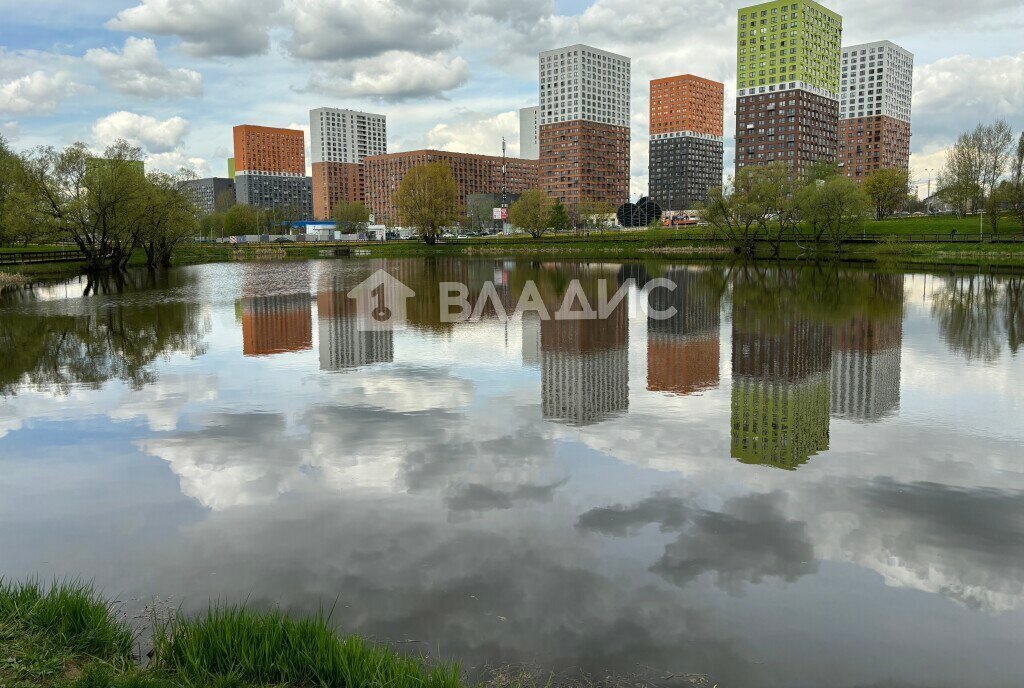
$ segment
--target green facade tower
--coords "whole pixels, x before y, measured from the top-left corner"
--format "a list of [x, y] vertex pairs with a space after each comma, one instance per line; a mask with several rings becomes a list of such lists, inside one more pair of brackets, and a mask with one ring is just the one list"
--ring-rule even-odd
[[752, 165], [763, 165], [778, 161], [786, 163], [797, 177], [810, 164], [819, 160], [835, 161], [838, 133], [842, 20], [839, 15], [811, 0], [779, 0], [738, 9], [737, 55], [736, 170]]

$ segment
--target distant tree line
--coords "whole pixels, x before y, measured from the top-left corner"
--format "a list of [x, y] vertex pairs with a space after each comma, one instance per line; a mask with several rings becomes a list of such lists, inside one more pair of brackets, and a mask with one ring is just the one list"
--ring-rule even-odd
[[44, 146], [17, 154], [0, 136], [0, 245], [43, 243], [73, 243], [82, 252], [89, 271], [122, 270], [136, 250], [144, 251], [149, 266], [169, 265], [174, 251], [197, 233], [196, 209], [180, 190], [181, 182], [195, 177], [194, 173], [183, 169], [176, 174], [144, 173], [141, 150], [120, 139], [99, 155], [95, 155], [81, 142], [62, 149]]

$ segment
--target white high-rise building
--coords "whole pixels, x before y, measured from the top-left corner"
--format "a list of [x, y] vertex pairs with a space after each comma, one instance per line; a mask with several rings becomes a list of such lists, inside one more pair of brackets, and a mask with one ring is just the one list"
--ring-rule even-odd
[[886, 116], [906, 122], [911, 121], [911, 104], [913, 84], [913, 53], [887, 40], [842, 47], [840, 118], [845, 119], [876, 115]]
[[519, 128], [520, 146], [519, 157], [523, 159], [535, 160], [539, 159], [539, 120], [540, 106], [534, 106], [520, 109], [519, 114]]
[[310, 110], [311, 163], [333, 162], [346, 163], [361, 163], [366, 156], [387, 154], [386, 115], [377, 114], [327, 107]]
[[542, 52], [539, 56], [540, 125], [581, 120], [622, 127], [630, 127], [630, 58], [581, 44]]

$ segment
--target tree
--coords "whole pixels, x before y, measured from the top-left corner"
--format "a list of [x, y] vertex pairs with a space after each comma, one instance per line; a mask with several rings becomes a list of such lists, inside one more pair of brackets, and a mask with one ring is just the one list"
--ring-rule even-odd
[[701, 218], [715, 230], [722, 232], [735, 248], [753, 258], [757, 239], [762, 227], [763, 209], [755, 198], [755, 172], [753, 167], [742, 167], [727, 187], [717, 187], [709, 190], [707, 200], [700, 210]]
[[829, 241], [837, 251], [841, 250], [843, 241], [860, 226], [870, 205], [870, 201], [862, 189], [850, 179], [844, 176], [836, 176], [829, 180], [819, 180], [806, 185], [798, 191], [796, 201], [805, 222], [811, 231], [817, 245]]
[[253, 206], [245, 204], [237, 204], [229, 208], [224, 217], [223, 229], [224, 233], [230, 236], [253, 234], [258, 234], [258, 212]]
[[556, 231], [570, 229], [570, 222], [568, 214], [565, 207], [559, 199], [555, 199], [550, 211], [550, 215], [548, 223], [551, 228]]
[[752, 168], [751, 175], [751, 200], [762, 234], [772, 247], [773, 255], [778, 255], [784, 235], [796, 229], [799, 219], [799, 210], [795, 201], [797, 187], [793, 179], [789, 165], [779, 160], [764, 166]]
[[553, 210], [552, 199], [544, 192], [538, 189], [531, 189], [524, 192], [509, 208], [509, 223], [526, 231], [534, 238], [540, 238], [551, 225]]
[[977, 210], [983, 207], [990, 211], [990, 221], [995, 229], [998, 224], [998, 202], [994, 194], [1010, 160], [1010, 149], [1013, 138], [1011, 129], [1005, 121], [999, 120], [990, 125], [978, 124], [972, 131], [961, 134], [954, 145], [947, 152], [945, 165], [940, 176], [939, 195], [952, 206], [957, 214], [962, 216], [971, 210]]
[[876, 171], [867, 176], [862, 183], [862, 187], [874, 206], [876, 219], [881, 220], [892, 214], [906, 203], [909, 186], [909, 174], [907, 170], [892, 168], [884, 168]]
[[405, 175], [400, 183], [394, 199], [403, 222], [417, 228], [426, 243], [433, 246], [443, 227], [456, 220], [459, 201], [458, 189], [449, 164], [442, 162], [430, 162], [412, 167]]
[[1008, 193], [1007, 204], [1012, 214], [1016, 217], [1024, 229], [1024, 132], [1021, 132], [1011, 164], [1010, 175], [1010, 186]]
[[337, 225], [338, 229], [349, 233], [353, 233], [365, 228], [369, 221], [370, 216], [370, 212], [364, 203], [356, 201], [343, 201], [334, 206], [333, 218]]
[[607, 201], [595, 200], [586, 200], [580, 202], [577, 206], [576, 210], [582, 223], [588, 227], [602, 228], [606, 227], [609, 221], [608, 217], [614, 215], [616, 209], [615, 205]]
[[488, 228], [492, 226], [493, 218], [493, 201], [491, 195], [476, 195], [470, 197], [467, 203], [467, 208], [466, 223], [469, 228], [476, 231], [480, 231]]
[[139, 232], [139, 205], [146, 193], [146, 181], [141, 160], [142, 150], [120, 139], [105, 150], [102, 158], [94, 157], [83, 143], [75, 143], [62, 150], [41, 146], [24, 157], [21, 178], [26, 202], [33, 220], [45, 231], [51, 231], [59, 238], [76, 244], [85, 257], [87, 270], [123, 269], [138, 244]]
[[145, 252], [148, 266], [170, 266], [173, 254], [180, 244], [188, 240], [196, 234], [198, 227], [193, 205], [180, 190], [181, 182], [190, 175], [184, 171], [175, 176], [159, 172], [148, 174], [145, 195], [140, 199], [139, 234], [138, 242]]

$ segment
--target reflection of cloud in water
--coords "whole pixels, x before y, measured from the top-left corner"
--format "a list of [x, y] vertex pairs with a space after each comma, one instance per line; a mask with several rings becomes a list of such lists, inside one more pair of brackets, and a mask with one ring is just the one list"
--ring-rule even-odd
[[879, 572], [888, 584], [940, 594], [974, 609], [997, 612], [1018, 608], [1024, 598], [1024, 496], [1022, 492], [988, 488], [963, 488], [924, 482], [903, 483], [882, 479], [845, 485], [832, 484], [829, 489], [819, 488], [809, 503], [819, 505], [822, 521], [817, 534], [825, 556], [850, 561]]
[[601, 573], [601, 560], [571, 528], [553, 522], [542, 514], [503, 521], [490, 530], [484, 521], [473, 521], [473, 527], [450, 523], [421, 497], [301, 495], [281, 501], [275, 511], [246, 508], [216, 513], [186, 531], [183, 547], [196, 554], [187, 563], [167, 556], [157, 568], [163, 578], [188, 591], [185, 609], [200, 608], [223, 590], [209, 572], [232, 573], [232, 589], [257, 605], [277, 604], [296, 612], [314, 613], [325, 600], [338, 600], [334, 619], [345, 629], [381, 639], [425, 641], [421, 649], [461, 658], [469, 671], [485, 660], [495, 663], [526, 661], [548, 666], [630, 671], [642, 662], [666, 670], [691, 670], [695, 667], [722, 667], [722, 676], [743, 685], [758, 671], [736, 645], [736, 639], [702, 607], [670, 587], [618, 579]]
[[642, 525], [657, 523], [664, 532], [678, 531], [678, 538], [666, 545], [663, 556], [651, 569], [676, 585], [683, 586], [694, 581], [705, 573], [715, 573], [715, 584], [733, 594], [742, 594], [746, 582], [757, 584], [765, 578], [776, 577], [790, 582], [819, 570], [804, 522], [791, 520], [783, 514], [784, 498], [781, 493], [753, 494], [728, 500], [718, 512], [693, 507], [683, 500], [661, 493], [631, 506], [618, 506], [595, 509], [581, 515], [577, 524], [580, 529], [621, 536]]

